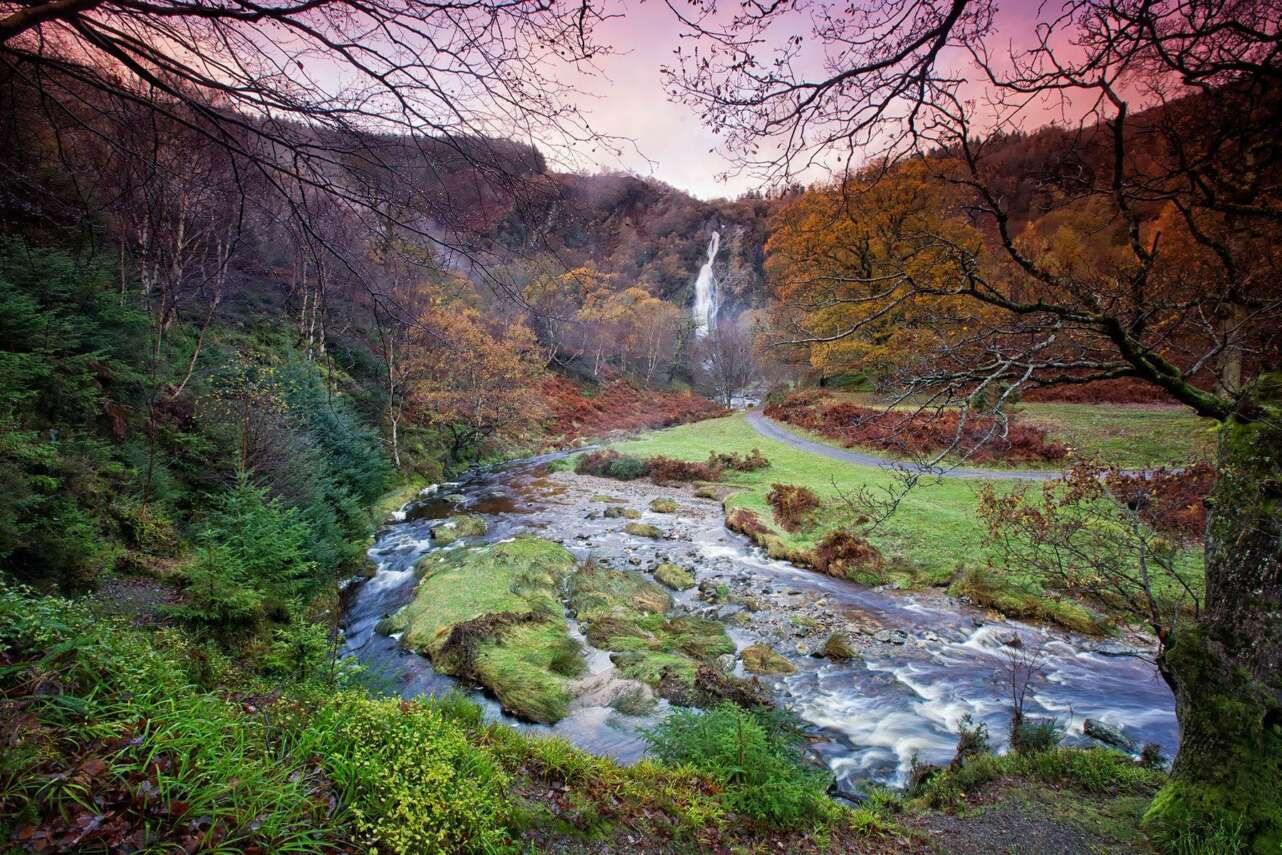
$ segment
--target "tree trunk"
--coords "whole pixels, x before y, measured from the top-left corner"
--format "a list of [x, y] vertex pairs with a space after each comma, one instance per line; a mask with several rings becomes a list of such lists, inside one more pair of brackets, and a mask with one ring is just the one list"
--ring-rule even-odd
[[1205, 607], [1199, 621], [1177, 629], [1162, 656], [1161, 666], [1173, 684], [1181, 730], [1180, 750], [1169, 779], [1144, 818], [1148, 831], [1163, 848], [1183, 851], [1200, 842], [1200, 851], [1282, 852], [1282, 374], [1263, 376], [1253, 407], [1242, 418], [1232, 417], [1222, 424], [1217, 483], [1210, 499], [1205, 553], [1206, 581]]

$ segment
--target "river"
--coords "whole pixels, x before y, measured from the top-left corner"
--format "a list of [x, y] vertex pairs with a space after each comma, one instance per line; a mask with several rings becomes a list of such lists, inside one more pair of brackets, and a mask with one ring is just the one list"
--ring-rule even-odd
[[[810, 726], [813, 747], [845, 789], [869, 782], [902, 785], [913, 760], [943, 764], [953, 756], [958, 724], [965, 714], [988, 726], [995, 746], [1004, 746], [1009, 716], [1008, 662], [1012, 650], [1041, 650], [1043, 676], [1033, 683], [1026, 711], [1033, 716], [1054, 716], [1066, 725], [1067, 744], [1090, 744], [1081, 731], [1087, 717], [1109, 724], [1139, 744], [1155, 742], [1172, 756], [1179, 738], [1172, 694], [1142, 650], [997, 618], [937, 593], [916, 594], [869, 588], [771, 560], [742, 537], [725, 529], [719, 502], [640, 482], [619, 483], [565, 473], [545, 474], [543, 456], [498, 468], [460, 483], [441, 485], [412, 504], [381, 530], [369, 553], [378, 571], [349, 592], [344, 620], [346, 649], [403, 697], [438, 694], [457, 687], [455, 679], [435, 673], [427, 659], [398, 649], [394, 640], [374, 632], [379, 620], [411, 599], [415, 585], [414, 564], [433, 547], [430, 530], [458, 508], [484, 517], [490, 525], [484, 540], [499, 540], [525, 531], [560, 542], [582, 559], [591, 556], [635, 573], [664, 559], [689, 567], [701, 583], [755, 599], [759, 608], [749, 614], [738, 606], [704, 603], [695, 589], [676, 595], [677, 608], [730, 620], [727, 630], [740, 648], [761, 640], [767, 642], [796, 665], [796, 673], [767, 681], [780, 701]], [[642, 731], [667, 712], [666, 701], [646, 717], [625, 716], [607, 707], [584, 702], [554, 726], [530, 725], [507, 717], [493, 700], [469, 689], [489, 717], [529, 731], [557, 734], [589, 751], [631, 763], [645, 754]], [[621, 531], [627, 520], [602, 518], [595, 496], [604, 493], [626, 500], [667, 535], [659, 542], [633, 537]], [[856, 642], [863, 658], [840, 663], [810, 655], [833, 628], [847, 632]], [[609, 680], [611, 667], [607, 654], [587, 648], [591, 680]], [[682, 508], [677, 516], [646, 510], [651, 497], [676, 496]]]

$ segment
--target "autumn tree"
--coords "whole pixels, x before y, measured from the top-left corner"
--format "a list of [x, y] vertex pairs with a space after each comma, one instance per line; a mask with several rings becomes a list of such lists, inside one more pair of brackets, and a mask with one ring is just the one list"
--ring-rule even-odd
[[569, 363], [583, 354], [584, 340], [574, 328], [586, 294], [600, 289], [597, 272], [594, 266], [589, 265], [558, 273], [542, 272], [532, 278], [523, 291], [524, 302], [528, 305], [532, 327], [548, 353], [549, 362]]
[[615, 346], [620, 364], [650, 385], [662, 367], [668, 367], [675, 356], [681, 312], [675, 305], [653, 296], [644, 289], [634, 286], [612, 294], [607, 303], [607, 315], [612, 318], [617, 337]]
[[479, 311], [461, 300], [436, 300], [418, 318], [412, 342], [404, 357], [409, 374], [406, 392], [406, 409], [416, 421], [441, 430], [449, 439], [449, 462], [456, 463], [487, 453], [495, 442], [521, 440], [537, 425], [542, 415], [542, 403], [536, 387], [546, 361], [529, 329], [521, 322], [503, 325], [500, 330], [489, 325]]
[[[1205, 535], [1206, 596], [1197, 618], [1177, 626], [1165, 640], [1158, 664], [1174, 690], [1182, 740], [1171, 774], [1144, 819], [1160, 846], [1218, 846], [1229, 829], [1257, 853], [1282, 846], [1282, 810], [1274, 783], [1282, 777], [1282, 380], [1277, 334], [1282, 318], [1277, 250], [1282, 222], [1282, 41], [1273, 0], [1201, 4], [1170, 0], [1077, 0], [1038, 9], [1030, 42], [1010, 46], [993, 0], [904, 0], [887, 4], [857, 1], [840, 9], [824, 4], [811, 8], [811, 40], [792, 36], [793, 6], [748, 4], [714, 27], [710, 1], [681, 14], [695, 37], [669, 72], [670, 87], [719, 131], [740, 164], [778, 182], [809, 166], [835, 169], [842, 181], [860, 159], [889, 175], [907, 159], [932, 167], [942, 154], [960, 164], [960, 174], [941, 169], [941, 181], [964, 192], [969, 216], [988, 239], [982, 249], [944, 234], [931, 236], [951, 257], [952, 276], [924, 281], [913, 275], [910, 252], [890, 274], [924, 301], [972, 306], [987, 319], [961, 340], [947, 340], [905, 380], [905, 389], [972, 408], [1004, 399], [995, 390], [1124, 378], [1143, 380], [1219, 424], [1218, 475]], [[1100, 264], [1073, 264], [1022, 239], [999, 155], [1011, 133], [1056, 111], [1077, 125], [1060, 133], [1054, 166], [1038, 177], [1043, 211], [1071, 207], [1092, 235], [1120, 226], [1122, 249]], [[817, 41], [825, 50], [822, 64], [801, 61], [803, 51]], [[1221, 368], [1214, 389], [1194, 380], [1210, 364]], [[1198, 261], [1178, 260], [1186, 247]]]
[[599, 377], [615, 351], [619, 333], [620, 304], [613, 299], [616, 276], [600, 271], [594, 264], [590, 263], [569, 273], [579, 292], [579, 306], [569, 338], [573, 345], [590, 359], [593, 377]]
[[808, 349], [811, 366], [825, 376], [857, 371], [876, 377], [897, 371], [942, 340], [960, 341], [967, 331], [965, 306], [922, 296], [920, 286], [944, 289], [960, 275], [955, 245], [979, 253], [982, 236], [965, 221], [962, 195], [938, 178], [945, 165], [910, 162], [883, 176], [875, 167], [833, 186], [816, 188], [793, 199], [776, 214], [766, 252], [773, 301], [771, 346], [800, 346]]

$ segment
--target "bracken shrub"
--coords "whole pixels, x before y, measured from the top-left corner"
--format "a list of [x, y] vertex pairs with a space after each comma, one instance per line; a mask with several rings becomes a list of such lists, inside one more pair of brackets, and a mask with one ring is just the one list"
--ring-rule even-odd
[[728, 810], [777, 827], [795, 827], [827, 816], [836, 809], [826, 795], [828, 776], [805, 765], [801, 751], [804, 741], [798, 729], [782, 714], [745, 710], [727, 701], [707, 711], [679, 709], [647, 735], [655, 756], [666, 763], [686, 764], [716, 779], [724, 788], [721, 797]]
[[844, 530], [834, 530], [823, 537], [814, 551], [815, 568], [826, 574], [836, 576], [845, 576], [855, 570], [881, 567], [882, 557], [878, 550], [864, 538]]
[[768, 467], [771, 462], [762, 454], [758, 448], [753, 448], [748, 454], [742, 455], [736, 452], [723, 453], [711, 452], [708, 461], [708, 466], [746, 472], [757, 471]]
[[1210, 464], [1202, 461], [1179, 470], [1161, 468], [1142, 474], [1111, 472], [1106, 476], [1106, 483], [1118, 501], [1139, 513], [1144, 522], [1157, 531], [1185, 542], [1201, 541], [1206, 525], [1206, 499], [1216, 482], [1216, 472]]
[[636, 480], [650, 474], [650, 465], [642, 459], [624, 455], [613, 449], [603, 449], [586, 453], [579, 457], [575, 465], [575, 473], [612, 478], [618, 480]]
[[766, 497], [767, 502], [772, 508], [775, 520], [787, 531], [797, 531], [806, 523], [810, 515], [820, 507], [820, 500], [815, 492], [804, 486], [774, 483]]
[[583, 388], [562, 377], [552, 377], [540, 385], [540, 390], [548, 405], [551, 417], [548, 421], [549, 435], [555, 439], [600, 436], [616, 431], [661, 428], [725, 415], [726, 410], [714, 402], [689, 392], [659, 391], [636, 386], [626, 381], [613, 381], [595, 389]]
[[304, 744], [319, 756], [361, 838], [380, 851], [399, 853], [440, 852], [490, 852], [510, 850], [510, 838], [505, 826], [506, 779], [489, 752], [470, 743], [464, 728], [431, 704], [393, 699], [374, 700], [362, 694], [344, 692], [319, 711], [303, 736]]
[[752, 539], [769, 533], [770, 529], [762, 521], [756, 513], [746, 508], [734, 508], [727, 513], [725, 525], [730, 530], [744, 535]]
[[722, 472], [721, 465], [711, 460], [703, 463], [686, 461], [664, 456], [655, 456], [648, 459], [649, 473], [651, 480], [655, 483], [661, 485], [677, 482], [710, 481], [720, 480]]

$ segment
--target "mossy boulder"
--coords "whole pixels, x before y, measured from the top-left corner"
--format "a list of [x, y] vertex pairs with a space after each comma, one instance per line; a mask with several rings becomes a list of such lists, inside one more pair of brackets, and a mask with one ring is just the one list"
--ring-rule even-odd
[[792, 663], [765, 644], [755, 644], [744, 649], [740, 655], [746, 670], [753, 674], [766, 675], [779, 675], [792, 673], [796, 670]]
[[460, 536], [471, 537], [483, 536], [487, 533], [488, 527], [486, 522], [482, 517], [470, 514], [451, 516], [450, 522]]
[[833, 632], [828, 636], [821, 649], [824, 656], [835, 661], [847, 661], [858, 658], [861, 654], [852, 646], [849, 636], [841, 632]]
[[416, 569], [422, 578], [412, 602], [379, 624], [380, 631], [401, 632], [399, 646], [428, 656], [438, 671], [478, 682], [495, 696], [506, 711], [526, 720], [552, 724], [565, 715], [571, 698], [570, 679], [577, 671], [578, 647], [569, 634], [558, 592], [575, 567], [576, 559], [564, 547], [540, 538], [524, 536], [503, 543], [462, 549], [443, 555], [428, 555]]
[[641, 511], [631, 508], [613, 506], [606, 509], [603, 513], [603, 517], [608, 518], [617, 518], [638, 519], [642, 516]]
[[658, 565], [654, 571], [654, 576], [657, 581], [669, 588], [675, 590], [686, 590], [694, 587], [695, 581], [692, 573], [675, 564], [666, 562]]
[[460, 514], [452, 516], [445, 522], [432, 529], [432, 540], [439, 545], [447, 545], [455, 542], [462, 537], [479, 537], [485, 535], [488, 527], [486, 521], [481, 517], [469, 514]]
[[678, 510], [677, 502], [673, 499], [669, 498], [655, 498], [649, 504], [650, 510], [657, 513], [670, 514], [675, 514]]
[[625, 532], [634, 536], [655, 539], [662, 539], [663, 535], [662, 531], [655, 526], [650, 524], [633, 522], [624, 527]]
[[591, 497], [591, 501], [598, 502], [616, 504], [624, 504], [627, 500], [623, 498], [600, 494], [598, 494]]
[[707, 485], [697, 487], [694, 492], [695, 497], [699, 498], [716, 500], [718, 497], [718, 493], [716, 487], [706, 486]]

